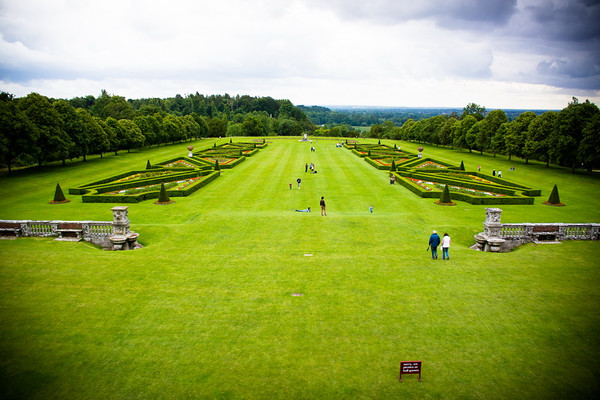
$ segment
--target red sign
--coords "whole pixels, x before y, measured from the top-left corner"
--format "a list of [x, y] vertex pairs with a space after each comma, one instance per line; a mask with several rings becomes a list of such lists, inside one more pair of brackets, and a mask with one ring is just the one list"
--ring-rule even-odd
[[404, 361], [400, 363], [400, 372], [399, 381], [402, 382], [402, 374], [418, 374], [419, 376], [418, 378], [420, 382], [421, 380], [421, 367], [422, 361]]

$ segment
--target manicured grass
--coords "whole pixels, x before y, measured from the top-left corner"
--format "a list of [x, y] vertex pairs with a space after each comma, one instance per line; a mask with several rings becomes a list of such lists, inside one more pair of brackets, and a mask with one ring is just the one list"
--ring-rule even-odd
[[[331, 140], [318, 139], [316, 152], [295, 139], [269, 138], [269, 146], [189, 197], [177, 199], [172, 206], [156, 206], [150, 201], [129, 205], [129, 217], [145, 248], [128, 252], [103, 252], [88, 244], [32, 238], [0, 241], [0, 397], [46, 399], [216, 398], [221, 399], [378, 399], [403, 398], [532, 399], [597, 398], [598, 393], [600, 306], [599, 242], [567, 242], [556, 245], [526, 245], [509, 254], [472, 252], [473, 235], [483, 230], [485, 207], [458, 202], [456, 207], [435, 206], [432, 199], [421, 199], [399, 185], [389, 185], [386, 172], [374, 168]], [[67, 164], [43, 170], [22, 171], [0, 179], [0, 219], [111, 220], [110, 204], [82, 204], [80, 196], [68, 195], [70, 204], [50, 205], [57, 181], [63, 190], [104, 177], [187, 154], [186, 143]], [[544, 190], [534, 206], [503, 206], [503, 222], [600, 222], [600, 181], [597, 176], [485, 155], [427, 146], [423, 155], [472, 169], [481, 164], [483, 172], [501, 169], [505, 179]], [[451, 261], [431, 260], [426, 250], [431, 229], [451, 234]], [[399, 361], [423, 360], [423, 383], [409, 375], [398, 382]], [[542, 205], [555, 183], [566, 206], [558, 208]], [[324, 195], [329, 216], [320, 217], [318, 202]], [[304, 173], [304, 163], [314, 161], [318, 174]], [[191, 143], [197, 148], [213, 146], [213, 139]], [[312, 206], [314, 213], [294, 213], [294, 209]], [[416, 151], [417, 143], [399, 143], [409, 151]], [[296, 189], [296, 177], [303, 178], [302, 189]]]

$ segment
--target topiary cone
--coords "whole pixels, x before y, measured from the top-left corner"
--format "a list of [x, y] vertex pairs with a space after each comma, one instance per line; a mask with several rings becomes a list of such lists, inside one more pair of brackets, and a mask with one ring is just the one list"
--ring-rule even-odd
[[457, 204], [453, 202], [452, 203], [450, 196], [449, 188], [448, 185], [445, 185], [444, 189], [441, 196], [439, 200], [435, 202], [436, 204], [440, 205], [453, 206]]
[[465, 162], [461, 161], [460, 168], [460, 170], [464, 171], [465, 169], [464, 163]]
[[557, 185], [555, 184], [548, 199], [544, 204], [558, 206], [564, 206], [564, 203], [561, 203], [557, 187]]
[[221, 170], [220, 169], [220, 168], [218, 160], [215, 160], [215, 168], [214, 166], [215, 171]]
[[152, 168], [151, 164], [149, 160], [147, 160], [146, 170], [147, 168], [147, 170]]
[[390, 169], [391, 172], [395, 172], [396, 170], [395, 160], [392, 160], [392, 163]]
[[158, 203], [170, 203], [171, 201], [171, 200], [168, 195], [166, 189], [163, 182], [162, 184], [161, 182], [161, 188], [159, 198], [157, 202]]
[[440, 198], [440, 203], [445, 203], [443, 204], [452, 203], [450, 196], [448, 185], [445, 185], [444, 189]]
[[59, 183], [57, 183], [56, 187], [53, 201], [50, 203], [65, 203], [70, 201], [66, 199]]

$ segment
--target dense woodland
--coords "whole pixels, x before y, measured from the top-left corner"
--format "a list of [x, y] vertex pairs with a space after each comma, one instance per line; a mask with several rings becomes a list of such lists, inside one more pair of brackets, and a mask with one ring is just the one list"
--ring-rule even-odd
[[485, 107], [470, 103], [459, 113], [441, 109], [403, 110], [353, 109], [336, 112], [324, 107], [295, 106], [289, 101], [263, 97], [194, 94], [164, 99], [155, 98], [131, 100], [102, 91], [99, 97], [90, 96], [68, 99], [52, 99], [34, 92], [19, 99], [6, 92], [0, 93], [0, 165], [11, 171], [15, 166], [43, 165], [50, 162], [78, 159], [85, 161], [87, 156], [154, 146], [206, 137], [247, 136], [299, 136], [304, 133], [318, 136], [355, 137], [361, 134], [354, 126], [371, 126], [365, 135], [374, 138], [398, 139], [492, 153], [537, 160], [576, 168], [584, 166], [588, 170], [600, 167], [600, 109], [588, 101], [581, 103], [575, 98], [564, 110], [539, 113], [528, 111], [517, 114], [500, 110], [486, 111]]
[[313, 132], [316, 128], [302, 111], [296, 107], [288, 100], [275, 100], [269, 97], [232, 96], [226, 95], [203, 96], [199, 94], [163, 99], [158, 98], [130, 100], [103, 91], [98, 98], [91, 96], [74, 98], [69, 100], [48, 98], [37, 93], [31, 93], [25, 97], [17, 98], [5, 92], [0, 94], [0, 163], [4, 164], [10, 172], [14, 166], [41, 165], [48, 162], [79, 158], [86, 160], [86, 156], [110, 152], [129, 151], [135, 148], [179, 142], [202, 137], [247, 136], [265, 136], [269, 135], [298, 136], [306, 132]]

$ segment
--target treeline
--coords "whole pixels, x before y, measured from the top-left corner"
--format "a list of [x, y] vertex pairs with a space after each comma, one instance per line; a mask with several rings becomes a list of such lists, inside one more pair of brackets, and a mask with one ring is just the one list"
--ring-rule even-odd
[[[299, 105], [298, 108], [304, 112], [313, 123], [319, 125], [332, 126], [345, 125], [357, 127], [367, 127], [388, 121], [393, 122], [395, 126], [400, 126], [411, 119], [416, 121], [429, 118], [440, 115], [444, 115], [451, 117], [458, 118], [462, 112], [462, 108], [413, 108], [409, 107], [395, 108], [353, 107], [332, 109], [320, 106], [307, 106]], [[509, 121], [513, 120], [525, 110], [510, 109], [505, 111]], [[534, 110], [535, 114], [540, 114], [548, 110]]]
[[178, 95], [173, 98], [161, 99], [155, 98], [130, 100], [103, 91], [98, 98], [91, 96], [74, 98], [69, 100], [48, 98], [37, 93], [31, 93], [25, 97], [17, 98], [8, 93], [0, 92], [0, 163], [6, 166], [10, 172], [14, 166], [41, 165], [47, 162], [58, 161], [65, 163], [67, 159], [82, 158], [85, 162], [86, 156], [120, 151], [205, 137], [248, 136], [265, 136], [269, 135], [298, 136], [305, 132], [313, 132], [316, 128], [302, 111], [287, 100], [276, 100], [269, 97], [262, 97], [218, 95], [206, 96], [197, 93], [185, 97]]
[[453, 110], [443, 109], [415, 109], [411, 108], [393, 109], [361, 108], [353, 108], [334, 110], [326, 107], [318, 106], [307, 106], [299, 105], [298, 108], [304, 112], [312, 122], [318, 125], [327, 125], [331, 126], [342, 125], [366, 127], [386, 121], [390, 121], [399, 126], [410, 119], [418, 120], [446, 113], [451, 113]]
[[369, 133], [369, 137], [413, 141], [448, 146], [475, 151], [507, 155], [509, 160], [513, 156], [522, 158], [527, 163], [530, 159], [545, 162], [548, 167], [550, 163], [570, 167], [573, 171], [580, 166], [590, 170], [600, 168], [600, 109], [588, 100], [582, 103], [575, 98], [561, 111], [548, 111], [538, 115], [531, 111], [525, 111], [511, 121], [503, 110], [486, 111], [485, 107], [471, 103], [464, 108], [462, 114], [449, 116], [440, 115], [416, 121], [412, 119], [397, 127], [391, 120], [372, 125]]

